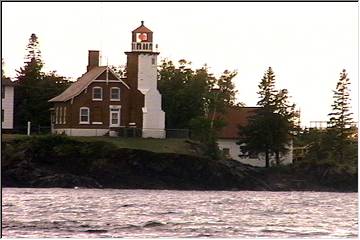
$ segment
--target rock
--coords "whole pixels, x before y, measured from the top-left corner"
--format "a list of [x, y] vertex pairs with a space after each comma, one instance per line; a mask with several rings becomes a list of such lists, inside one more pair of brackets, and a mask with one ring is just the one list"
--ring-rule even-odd
[[71, 174], [54, 174], [54, 175], [42, 177], [36, 179], [31, 182], [31, 185], [35, 187], [53, 187], [72, 188], [76, 187], [89, 188], [102, 188], [102, 187], [97, 181], [93, 179], [88, 177], [78, 176]]

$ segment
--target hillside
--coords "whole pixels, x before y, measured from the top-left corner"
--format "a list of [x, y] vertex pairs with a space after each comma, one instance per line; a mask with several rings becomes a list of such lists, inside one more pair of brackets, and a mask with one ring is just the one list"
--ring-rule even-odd
[[[77, 141], [84, 142], [92, 143], [90, 142], [104, 142], [112, 144], [117, 147], [120, 148], [136, 149], [150, 151], [158, 153], [174, 153], [199, 156], [203, 154], [201, 150], [201, 146], [198, 142], [185, 139], [167, 138], [169, 139], [154, 139], [150, 138], [146, 139], [142, 138], [130, 138], [110, 137], [106, 136], [88, 137], [78, 137], [72, 136], [67, 138]], [[15, 134], [2, 134], [2, 142], [10, 142], [16, 140], [26, 139], [30, 137], [25, 135]]]
[[168, 139], [164, 140], [152, 139], [124, 139], [101, 137], [69, 137], [57, 135], [31, 136], [3, 136], [2, 145], [2, 187], [55, 187], [122, 188], [165, 189], [206, 190], [256, 190], [279, 191], [357, 191], [357, 174], [345, 169], [339, 169], [329, 165], [319, 165], [315, 167], [310, 165], [299, 166], [295, 165], [268, 169], [249, 166], [233, 160], [214, 160], [204, 157], [201, 153], [201, 145], [195, 142], [178, 139]]

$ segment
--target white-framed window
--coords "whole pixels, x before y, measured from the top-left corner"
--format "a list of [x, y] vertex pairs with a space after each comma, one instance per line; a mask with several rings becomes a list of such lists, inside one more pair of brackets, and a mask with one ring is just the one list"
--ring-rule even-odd
[[92, 99], [96, 101], [101, 101], [102, 99], [102, 88], [100, 87], [93, 87], [92, 92]]
[[90, 122], [90, 109], [87, 107], [81, 107], [79, 113], [79, 123], [82, 124], [89, 124]]
[[62, 109], [64, 108], [60, 107], [59, 108], [59, 124], [62, 124], [63, 123], [62, 114]]
[[63, 124], [66, 124], [66, 105], [63, 109]]
[[120, 99], [120, 88], [116, 87], [112, 87], [111, 90], [110, 96], [110, 100], [115, 101], [119, 101]]
[[55, 124], [58, 124], [59, 122], [58, 118], [59, 120], [59, 107], [56, 107], [55, 110]]

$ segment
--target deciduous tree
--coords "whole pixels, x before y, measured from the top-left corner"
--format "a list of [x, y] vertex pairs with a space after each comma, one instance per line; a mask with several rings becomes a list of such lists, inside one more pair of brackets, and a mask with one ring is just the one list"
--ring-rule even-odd
[[[216, 133], [221, 125], [221, 120], [215, 119], [215, 114], [224, 112], [226, 106], [230, 106], [235, 104], [235, 96], [236, 92], [233, 80], [237, 73], [236, 71], [231, 71], [225, 70], [222, 75], [218, 79], [211, 73], [206, 65], [198, 69], [193, 70], [190, 62], [183, 59], [175, 65], [172, 61], [164, 60], [159, 69], [159, 80], [158, 84], [162, 97], [163, 110], [166, 112], [166, 128], [190, 128], [192, 131], [192, 137], [206, 143], [209, 148], [209, 152], [212, 158], [217, 155], [216, 144]], [[214, 90], [215, 86], [218, 90]]]

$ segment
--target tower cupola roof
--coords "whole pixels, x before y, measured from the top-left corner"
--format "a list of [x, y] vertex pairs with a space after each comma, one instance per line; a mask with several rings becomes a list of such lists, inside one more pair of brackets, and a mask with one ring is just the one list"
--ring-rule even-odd
[[148, 33], [152, 33], [152, 31], [146, 27], [144, 25], [144, 21], [141, 21], [141, 26], [140, 26], [131, 32], [135, 32]]

